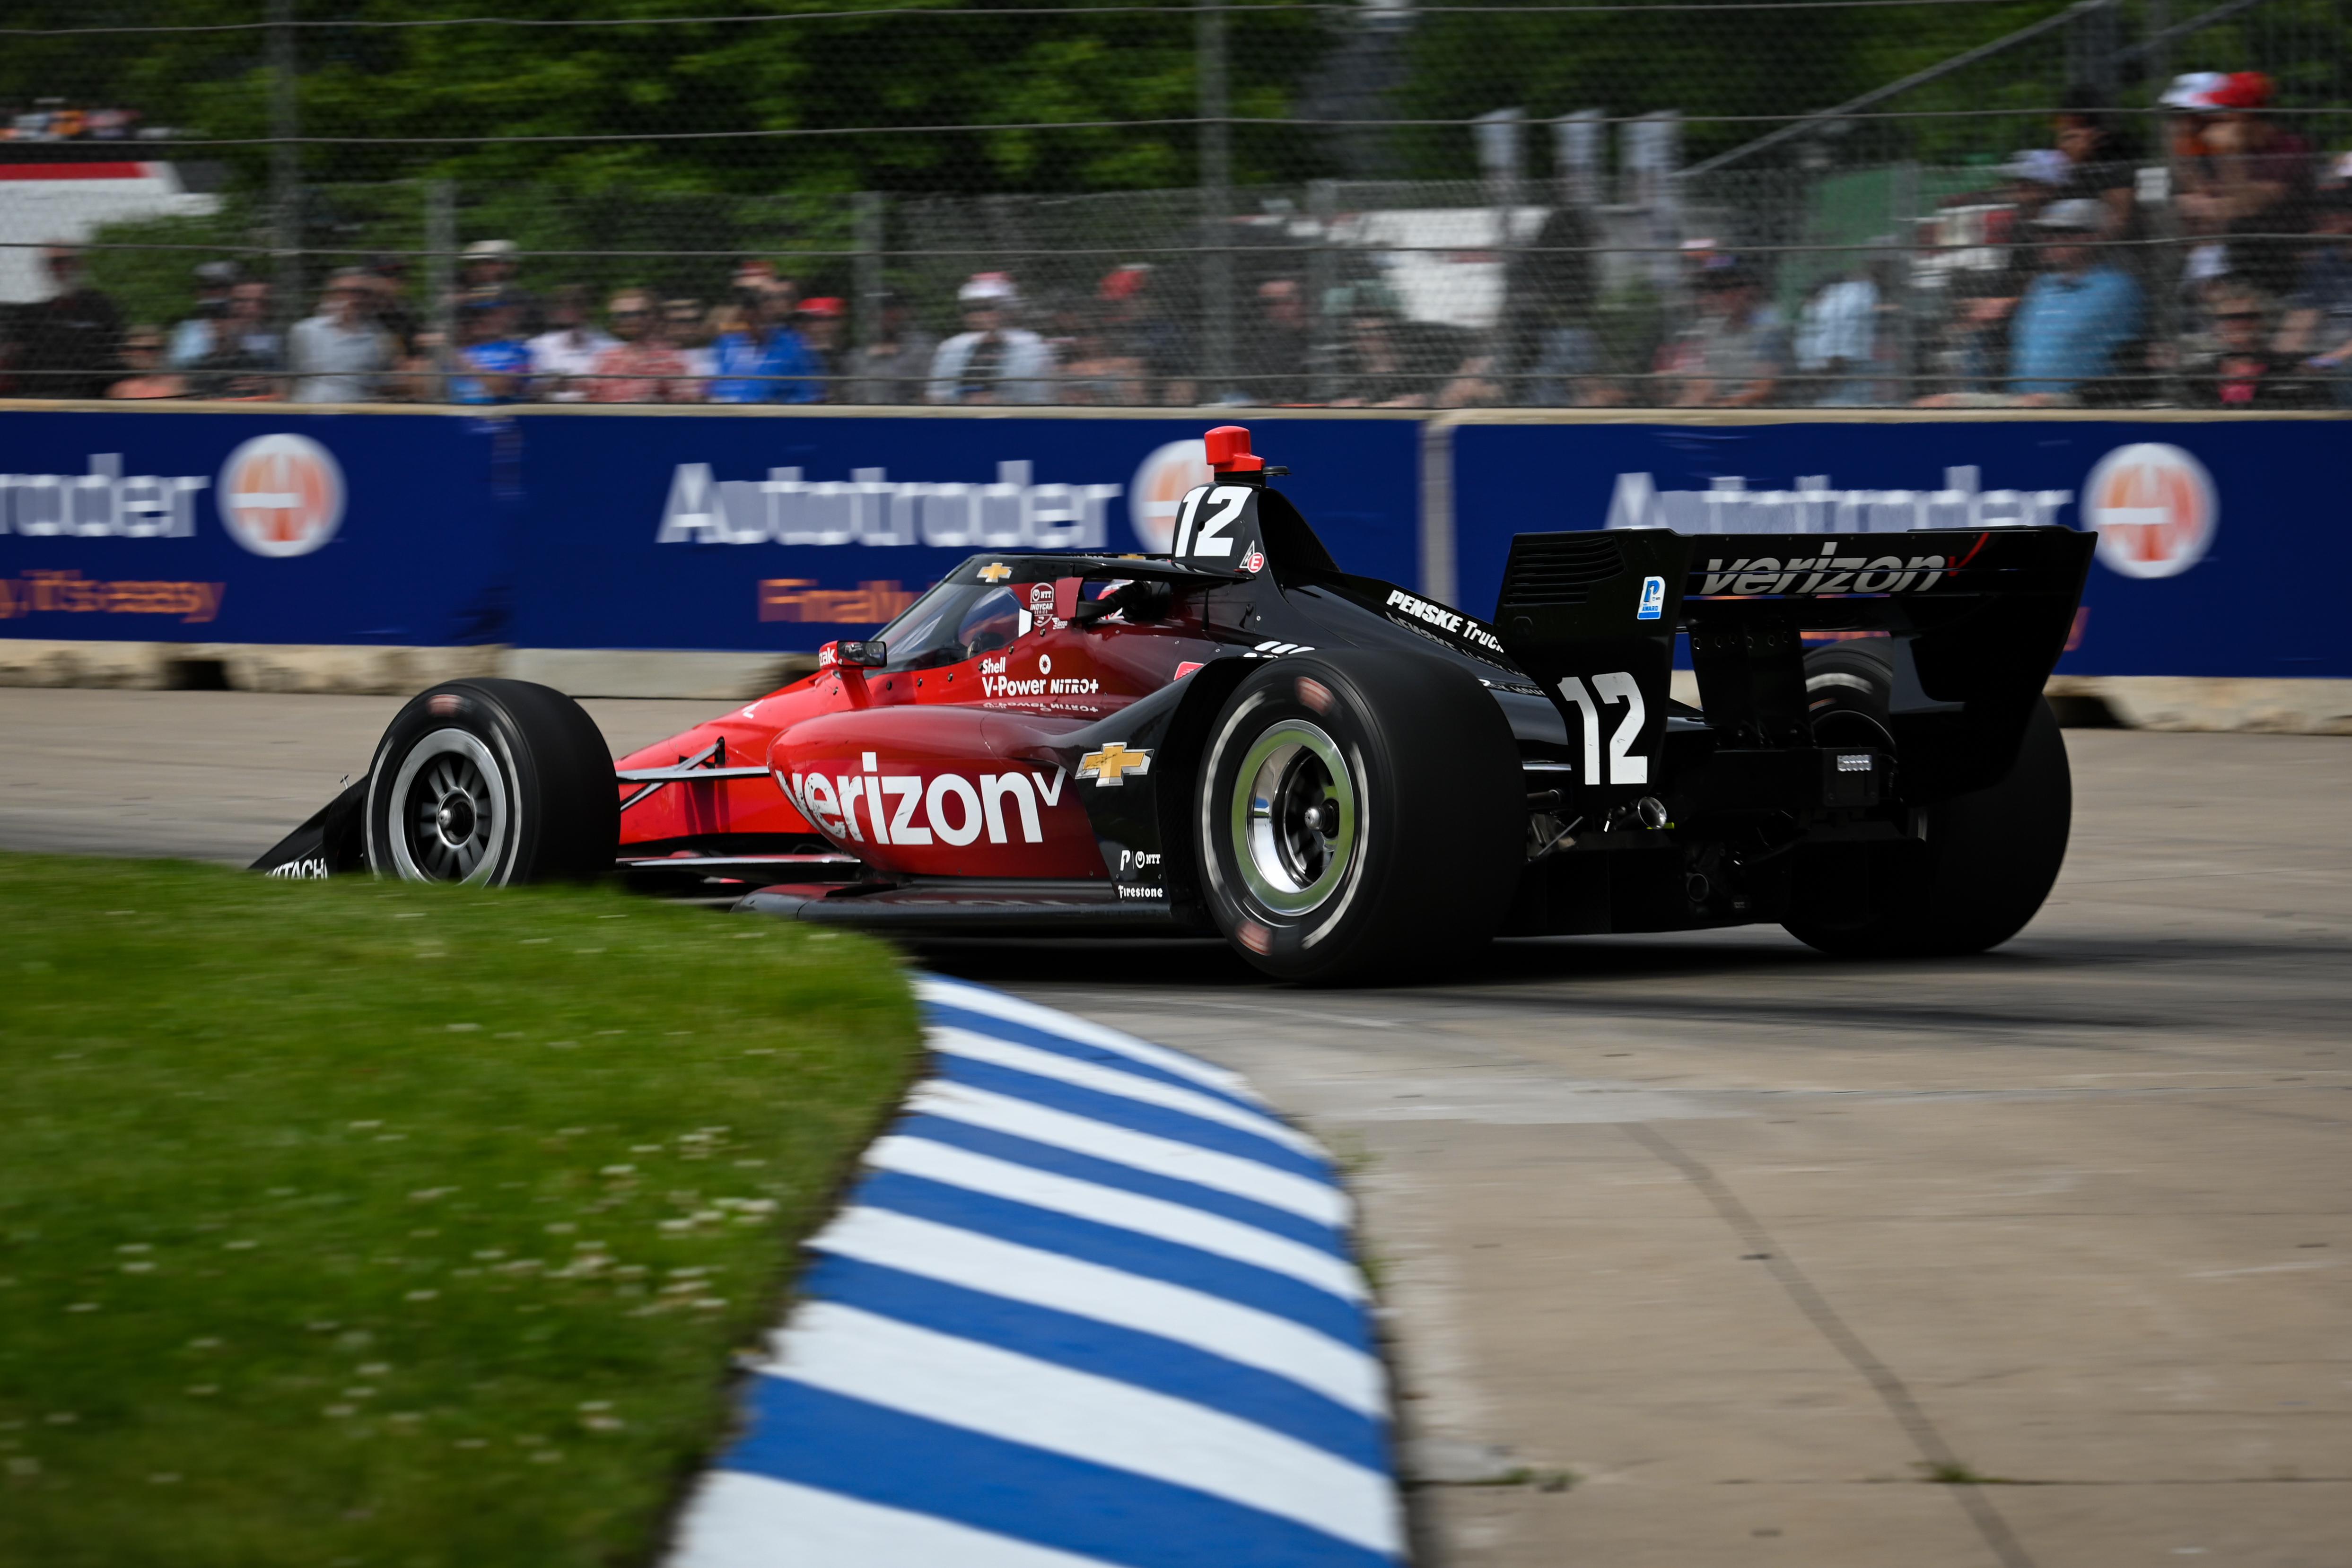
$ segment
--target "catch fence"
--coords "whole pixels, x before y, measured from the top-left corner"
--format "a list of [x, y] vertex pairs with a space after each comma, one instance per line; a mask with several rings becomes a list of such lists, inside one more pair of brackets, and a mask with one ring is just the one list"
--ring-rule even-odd
[[[2329, 354], [2352, 341], [2343, 201], [2352, 24], [2329, 0], [1674, 0], [1635, 5], [928, 5], [743, 11], [677, 0], [528, 1], [492, 19], [432, 0], [382, 0], [352, 17], [304, 0], [219, 0], [203, 8], [28, 0], [0, 31], [0, 382], [19, 397], [141, 390], [262, 398], [327, 383], [289, 344], [339, 268], [367, 273], [366, 315], [391, 340], [362, 390], [381, 399], [579, 398], [658, 384], [662, 396], [1137, 404], [1793, 406], [1953, 402], [2328, 403], [2352, 391]], [[642, 290], [685, 369], [659, 379], [600, 371], [591, 356], [542, 373], [470, 374], [484, 333], [547, 331], [573, 290], [600, 334], [618, 294]], [[60, 345], [47, 243], [80, 245], [83, 278], [113, 305], [111, 343]], [[2079, 354], [2051, 348], [2082, 276], [2113, 274], [2115, 324]], [[713, 361], [714, 345], [765, 310], [814, 350], [789, 362]], [[235, 261], [246, 286], [199, 312], [191, 269]], [[992, 350], [950, 363], [938, 345], [985, 325]], [[2229, 102], [2164, 103], [2188, 70]], [[205, 337], [230, 344], [208, 369], [168, 361]], [[152, 360], [124, 350], [134, 323], [171, 336]], [[467, 259], [480, 241], [508, 241], [513, 258]]]

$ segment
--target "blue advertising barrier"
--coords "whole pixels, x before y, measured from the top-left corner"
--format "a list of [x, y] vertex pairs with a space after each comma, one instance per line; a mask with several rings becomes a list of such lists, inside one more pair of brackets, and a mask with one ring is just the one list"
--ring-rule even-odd
[[[443, 411], [318, 413], [278, 405], [234, 412], [181, 406], [99, 411], [21, 408], [0, 412], [0, 636], [99, 641], [439, 645], [500, 643], [530, 647], [803, 652], [887, 621], [953, 563], [976, 550], [1032, 549], [1166, 549], [1177, 499], [1206, 476], [1199, 440], [1213, 413], [1158, 417], [698, 410], [667, 413], [529, 408], [482, 418]], [[1417, 583], [1420, 422], [1412, 417], [1255, 414], [1259, 448], [1296, 471], [1285, 483], [1350, 570]]]
[[301, 414], [278, 407], [235, 412], [100, 413], [22, 409], [0, 413], [0, 636], [96, 641], [446, 645], [508, 642], [522, 537], [513, 423], [444, 415]]
[[[767, 412], [738, 417], [577, 414], [550, 412], [520, 417], [533, 574], [512, 641], [533, 648], [676, 648], [803, 651], [883, 622], [954, 563], [977, 550], [1037, 549], [1165, 551], [1178, 498], [1207, 477], [1199, 440], [1214, 415], [935, 417]], [[1349, 570], [1409, 583], [1418, 580], [1419, 423], [1412, 419], [1253, 415], [1258, 450], [1294, 471], [1282, 482]]]
[[[2061, 674], [2257, 677], [2352, 677], [2352, 629], [2330, 604], [2352, 574], [2352, 534], [2344, 500], [2347, 424], [2336, 419], [1999, 417], [1759, 418], [1719, 424], [1479, 423], [1474, 414], [1451, 431], [1457, 603], [1477, 614], [1491, 613], [1514, 532], [1662, 525], [1690, 534], [1790, 531], [1858, 535], [2021, 520], [2098, 529], [2102, 543]], [[1865, 559], [1877, 554], [1859, 537], [1852, 553]]]

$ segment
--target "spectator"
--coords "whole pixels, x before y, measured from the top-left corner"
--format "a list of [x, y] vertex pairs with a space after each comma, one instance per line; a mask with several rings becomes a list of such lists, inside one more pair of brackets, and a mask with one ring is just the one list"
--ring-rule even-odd
[[178, 398], [187, 394], [184, 379], [163, 366], [165, 341], [160, 331], [152, 326], [137, 325], [131, 328], [124, 338], [123, 357], [129, 374], [110, 386], [106, 394], [109, 399], [140, 400]]
[[691, 375], [686, 357], [668, 342], [664, 317], [657, 313], [652, 297], [639, 290], [624, 290], [610, 300], [607, 316], [611, 329], [621, 341], [600, 357], [595, 366], [589, 401], [600, 403], [684, 403], [700, 401], [699, 382]]
[[2304, 357], [2305, 369], [2326, 378], [2336, 406], [2352, 407], [2352, 190], [2339, 185], [2321, 194], [2315, 225], [2327, 242], [2306, 261], [2281, 338], [2281, 348]]
[[894, 294], [884, 294], [879, 300], [878, 316], [872, 340], [853, 351], [848, 358], [848, 380], [844, 392], [844, 402], [870, 404], [907, 404], [923, 402], [925, 386], [938, 342], [910, 320], [904, 301]]
[[1660, 368], [1679, 380], [1675, 406], [1738, 408], [1766, 406], [1775, 400], [1790, 355], [1780, 312], [1763, 300], [1760, 280], [1750, 264], [1732, 255], [1715, 255], [1699, 263], [1694, 283], [1698, 318], [1665, 350]]
[[1098, 301], [1086, 300], [1066, 313], [1067, 331], [1057, 343], [1057, 402], [1085, 406], [1129, 406], [1140, 403], [1146, 392], [1141, 368], [1133, 359], [1118, 353], [1105, 330], [1106, 312]]
[[1302, 283], [1295, 277], [1280, 277], [1265, 279], [1255, 289], [1256, 314], [1238, 346], [1245, 371], [1240, 389], [1246, 402], [1259, 407], [1304, 403], [1308, 397], [1307, 370], [1314, 348]]
[[1952, 277], [1950, 316], [1945, 330], [1946, 366], [1963, 392], [1993, 397], [2007, 377], [2013, 312], [2040, 267], [2039, 247], [2030, 242], [2033, 220], [2051, 204], [2057, 190], [2073, 177], [2074, 164], [2056, 148], [2019, 151], [2003, 168], [2005, 210], [1987, 215], [1986, 237], [2000, 243], [1999, 263], [1989, 270], [1954, 270]]
[[1108, 311], [1105, 323], [1106, 346], [1110, 357], [1133, 361], [1146, 382], [1140, 401], [1160, 406], [1182, 406], [1193, 403], [1201, 393], [1191, 367], [1188, 345], [1183, 331], [1169, 310], [1160, 274], [1150, 264], [1128, 264], [1113, 269], [1099, 281], [1097, 297]]
[[[2065, 162], [2064, 179], [2055, 183], [2054, 200], [2092, 200], [2101, 207], [2100, 240], [2115, 244], [2138, 239], [2144, 228], [2137, 203], [2137, 151], [2113, 124], [2110, 108], [2097, 89], [2079, 86], [2067, 89], [2067, 105], [2054, 120], [2056, 150]], [[2140, 270], [2137, 253], [2128, 257], [2133, 271]]]
[[26, 395], [43, 398], [100, 398], [116, 380], [120, 366], [121, 315], [111, 299], [88, 282], [80, 250], [68, 244], [54, 243], [43, 248], [44, 266], [58, 291], [47, 300], [25, 307], [18, 315], [16, 374]]
[[427, 327], [424, 317], [409, 299], [407, 290], [409, 265], [405, 257], [393, 254], [379, 254], [370, 258], [363, 274], [370, 298], [370, 315], [393, 338], [395, 353], [404, 357], [414, 352], [418, 335]]
[[836, 380], [844, 365], [842, 342], [847, 310], [844, 300], [835, 297], [818, 297], [803, 299], [793, 313], [793, 324], [817, 366], [820, 377], [821, 396], [811, 401], [835, 401]]
[[1507, 252], [1505, 267], [1505, 304], [1495, 334], [1494, 367], [1499, 401], [1559, 406], [1591, 402], [1603, 355], [1592, 326], [1596, 298], [1593, 250], [1597, 242], [1589, 214], [1580, 206], [1563, 203], [1548, 214], [1529, 245]]
[[739, 290], [741, 326], [719, 335], [711, 346], [713, 374], [706, 393], [709, 402], [724, 403], [807, 403], [821, 401], [824, 393], [824, 368], [786, 319], [791, 294], [772, 282]]
[[2144, 297], [2138, 284], [2098, 251], [2095, 240], [2106, 216], [2097, 203], [2080, 198], [2053, 204], [2035, 223], [2048, 238], [2042, 272], [2032, 280], [2018, 308], [2012, 335], [2011, 391], [2021, 402], [2078, 401], [2089, 385], [2122, 371], [2125, 350], [2140, 335]]
[[204, 311], [213, 332], [213, 347], [187, 371], [188, 384], [193, 396], [219, 401], [271, 401], [281, 394], [272, 373], [279, 367], [247, 346], [251, 337], [238, 315], [237, 302], [233, 299], [206, 307]]
[[698, 299], [673, 298], [661, 304], [667, 342], [682, 356], [699, 386], [717, 373], [712, 345], [718, 337], [740, 328], [740, 310], [734, 307], [719, 307], [706, 315]]
[[2213, 97], [2230, 82], [2225, 73], [2200, 70], [2178, 76], [2159, 98], [2167, 111], [2168, 172], [2174, 218], [2180, 233], [2195, 240], [2169, 271], [2182, 287], [2194, 292], [2227, 269], [2225, 247], [2219, 238], [2220, 225], [2200, 215], [2214, 190], [2214, 173], [2205, 138], [2217, 121]]
[[2221, 349], [2209, 373], [2188, 382], [2187, 401], [2190, 405], [2217, 408], [2308, 409], [2326, 406], [2330, 401], [2326, 388], [2291, 356], [2274, 352], [2268, 346], [2273, 316], [2267, 297], [2260, 290], [2226, 278], [2214, 287], [2210, 316]]
[[515, 331], [525, 340], [546, 330], [543, 307], [536, 296], [521, 288], [515, 280], [519, 268], [519, 249], [511, 240], [491, 239], [476, 242], [466, 248], [460, 260], [460, 286], [462, 297], [469, 298], [494, 294], [507, 300], [513, 313]]
[[175, 327], [170, 346], [169, 363], [175, 370], [186, 370], [213, 350], [216, 339], [215, 316], [204, 313], [205, 306], [217, 305], [225, 312], [231, 292], [243, 275], [239, 265], [232, 260], [218, 260], [200, 264], [194, 269], [196, 282], [196, 309]]
[[518, 333], [519, 308], [500, 294], [485, 293], [465, 300], [460, 311], [462, 346], [457, 359], [464, 371], [450, 379], [450, 400], [460, 404], [491, 404], [515, 402], [528, 396], [530, 353]]
[[562, 402], [588, 402], [590, 386], [581, 379], [592, 373], [603, 354], [617, 341], [588, 320], [587, 292], [583, 286], [568, 285], [553, 293], [549, 310], [550, 330], [529, 340], [533, 382], [541, 400]]
[[928, 393], [929, 402], [944, 404], [1040, 404], [1053, 401], [1055, 367], [1050, 350], [1037, 334], [1006, 324], [1006, 314], [1018, 299], [1010, 277], [1001, 273], [976, 274], [958, 291], [967, 330], [941, 343], [933, 360]]
[[389, 385], [390, 395], [397, 401], [420, 403], [440, 403], [447, 402], [447, 378], [442, 364], [446, 340], [440, 330], [428, 327], [420, 329], [400, 357]]
[[2209, 96], [2219, 117], [2200, 138], [2210, 169], [2210, 183], [2201, 189], [2184, 191], [2177, 202], [2182, 214], [2227, 237], [2227, 270], [2276, 296], [2294, 287], [2303, 236], [2309, 227], [2315, 158], [2310, 144], [2265, 116], [2273, 94], [2270, 78], [2259, 72], [2240, 72]]
[[215, 347], [225, 339], [259, 365], [271, 370], [281, 368], [283, 361], [283, 343], [278, 331], [270, 325], [271, 288], [268, 282], [249, 279], [235, 283], [230, 292], [227, 313], [216, 332]]
[[1877, 401], [1870, 375], [1874, 363], [1876, 319], [1881, 300], [1878, 289], [1866, 267], [1826, 278], [1809, 298], [1800, 315], [1794, 345], [1796, 368], [1808, 378], [1801, 393], [1804, 399], [1822, 407], [1864, 407]]
[[333, 275], [318, 314], [296, 324], [291, 332], [289, 368], [293, 373], [292, 401], [308, 403], [352, 403], [373, 400], [381, 391], [380, 377], [394, 365], [394, 348], [372, 316], [373, 298], [366, 274], [358, 268], [344, 268]]
[[1383, 289], [1369, 288], [1348, 290], [1349, 318], [1348, 341], [1332, 407], [1417, 407], [1428, 405], [1433, 378], [1413, 361], [1399, 319]]

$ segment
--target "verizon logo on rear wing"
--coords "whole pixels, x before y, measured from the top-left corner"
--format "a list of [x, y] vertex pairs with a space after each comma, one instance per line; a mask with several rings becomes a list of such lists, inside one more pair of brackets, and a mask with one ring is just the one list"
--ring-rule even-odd
[[1768, 597], [1807, 599], [1917, 594], [2078, 594], [2085, 562], [2085, 536], [2069, 528], [2006, 528], [1976, 530], [1917, 531], [1901, 538], [1862, 535], [1747, 534], [1689, 541], [1683, 596], [1688, 600]]
[[1711, 558], [1691, 569], [1685, 593], [1697, 597], [1738, 596], [1816, 596], [1895, 593], [1930, 590], [1953, 569], [1944, 555], [1842, 555], [1827, 550], [1811, 556]]

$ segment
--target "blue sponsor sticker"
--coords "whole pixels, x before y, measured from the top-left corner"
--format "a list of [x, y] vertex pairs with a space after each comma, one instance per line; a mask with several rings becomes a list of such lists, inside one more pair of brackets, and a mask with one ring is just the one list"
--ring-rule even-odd
[[1637, 620], [1653, 621], [1661, 619], [1665, 589], [1664, 578], [1659, 576], [1647, 576], [1643, 580]]

